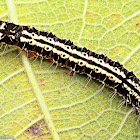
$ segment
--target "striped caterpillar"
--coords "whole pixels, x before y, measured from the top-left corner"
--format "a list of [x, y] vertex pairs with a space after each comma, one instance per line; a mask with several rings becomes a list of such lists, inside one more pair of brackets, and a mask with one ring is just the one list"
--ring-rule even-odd
[[82, 74], [85, 74], [92, 79], [96, 79], [109, 87], [114, 89], [117, 94], [122, 97], [126, 104], [130, 104], [135, 108], [136, 112], [137, 115], [140, 116], [140, 79], [137, 78], [133, 73], [133, 72], [126, 70], [123, 65], [116, 61], [109, 59], [106, 55], [102, 54], [98, 54], [84, 47], [79, 47], [69, 40], [65, 39], [60, 39], [50, 32], [46, 31], [40, 31], [30, 26], [22, 26], [7, 22], [1, 21], [0, 22], [0, 42], [3, 42], [7, 44], [14, 45], [18, 46], [21, 49], [27, 51], [34, 52], [39, 56], [46, 59], [50, 59], [56, 64], [62, 67], [65, 67], [74, 72]]

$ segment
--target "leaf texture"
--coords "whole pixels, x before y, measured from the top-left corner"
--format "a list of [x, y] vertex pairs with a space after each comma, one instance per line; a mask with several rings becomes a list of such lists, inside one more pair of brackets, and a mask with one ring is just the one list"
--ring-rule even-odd
[[[0, 133], [0, 137], [7, 135], [18, 140], [30, 139], [67, 140], [97, 140], [95, 139], [102, 140], [138, 140], [140, 137], [140, 131], [138, 119], [131, 106], [122, 105], [122, 98], [118, 96], [113, 96], [113, 90], [106, 87], [104, 89], [100, 82], [93, 80], [88, 83], [87, 76], [77, 74], [73, 77], [65, 74], [66, 69], [53, 66], [46, 60], [41, 61], [40, 59], [35, 60], [27, 58], [25, 53], [20, 50], [15, 46], [1, 45], [0, 54]], [[84, 46], [96, 52], [103, 53], [110, 57], [111, 59], [116, 60], [123, 64], [128, 70], [133, 71], [140, 78], [140, 10], [140, 2], [131, 0], [103, 0], [99, 1], [95, 0], [71, 0], [73, 1], [65, 0], [0, 0], [0, 18], [1, 20], [13, 22], [17, 24], [34, 26], [38, 29], [51, 31], [56, 35], [60, 37], [69, 39], [79, 46]], [[39, 125], [34, 132], [35, 124]]]

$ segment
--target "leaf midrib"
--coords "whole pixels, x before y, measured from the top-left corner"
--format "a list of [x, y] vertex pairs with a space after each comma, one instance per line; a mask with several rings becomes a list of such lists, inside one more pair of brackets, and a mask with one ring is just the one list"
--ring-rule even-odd
[[[50, 113], [43, 96], [41, 93], [40, 89], [37, 83], [35, 76], [33, 72], [30, 64], [24, 52], [22, 52], [21, 55], [22, 61], [25, 68], [26, 73], [30, 83], [33, 89], [33, 91], [36, 97], [39, 104], [39, 106], [44, 116], [44, 118], [46, 122], [50, 132], [54, 140], [58, 140], [60, 139], [55, 127], [55, 126], [52, 120]], [[15, 23], [19, 23], [17, 21], [15, 9], [14, 5], [12, 0], [6, 0], [7, 4], [8, 11], [10, 20], [11, 21]]]

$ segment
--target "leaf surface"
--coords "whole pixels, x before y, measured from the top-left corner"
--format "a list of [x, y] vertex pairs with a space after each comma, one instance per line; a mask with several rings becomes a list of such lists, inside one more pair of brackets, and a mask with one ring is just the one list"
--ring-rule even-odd
[[[131, 140], [136, 140], [140, 138], [140, 132], [138, 118], [134, 112], [132, 112], [132, 107], [123, 105], [121, 97], [117, 96], [113, 96], [113, 90], [106, 87], [104, 89], [100, 82], [93, 80], [88, 83], [87, 76], [77, 74], [73, 77], [65, 74], [66, 69], [53, 66], [46, 60], [41, 61], [40, 59], [35, 60], [27, 58], [25, 54], [15, 46], [1, 45], [0, 56], [0, 136], [8, 135], [17, 139], [52, 139], [56, 140], [60, 139], [65, 140], [70, 139], [91, 140], [89, 139], [116, 140], [124, 139]], [[105, 54], [112, 59], [120, 62], [129, 70], [134, 72], [140, 78], [140, 26], [140, 1], [124, 0], [120, 1], [116, 0], [112, 1], [75, 0], [70, 1], [66, 0], [0, 0], [0, 16], [1, 20], [8, 21], [23, 25], [30, 25], [36, 27], [37, 29], [51, 31], [56, 35], [62, 38], [66, 38], [72, 40], [77, 46], [84, 46], [96, 52]], [[37, 133], [34, 130], [34, 124], [38, 124]]]

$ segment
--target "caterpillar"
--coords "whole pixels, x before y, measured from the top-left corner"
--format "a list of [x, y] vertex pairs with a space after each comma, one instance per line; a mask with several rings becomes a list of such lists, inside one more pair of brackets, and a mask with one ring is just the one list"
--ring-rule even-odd
[[135, 108], [136, 112], [137, 115], [140, 116], [140, 79], [138, 79], [132, 71], [128, 71], [124, 66], [117, 61], [114, 61], [109, 58], [105, 55], [96, 53], [90, 50], [85, 47], [79, 47], [75, 45], [72, 41], [66, 39], [62, 39], [55, 36], [52, 32], [37, 30], [36, 28], [29, 26], [25, 26], [17, 25], [13, 23], [2, 21], [0, 19], [0, 42], [12, 45], [16, 45], [17, 46], [22, 50], [31, 52], [35, 52], [38, 56], [47, 59], [51, 59], [54, 63], [58, 65], [58, 66], [65, 67], [74, 72], [87, 75], [89, 78], [99, 80], [97, 81], [101, 82], [109, 87], [114, 89], [117, 94], [122, 97], [126, 104], [130, 104], [131, 106]]

